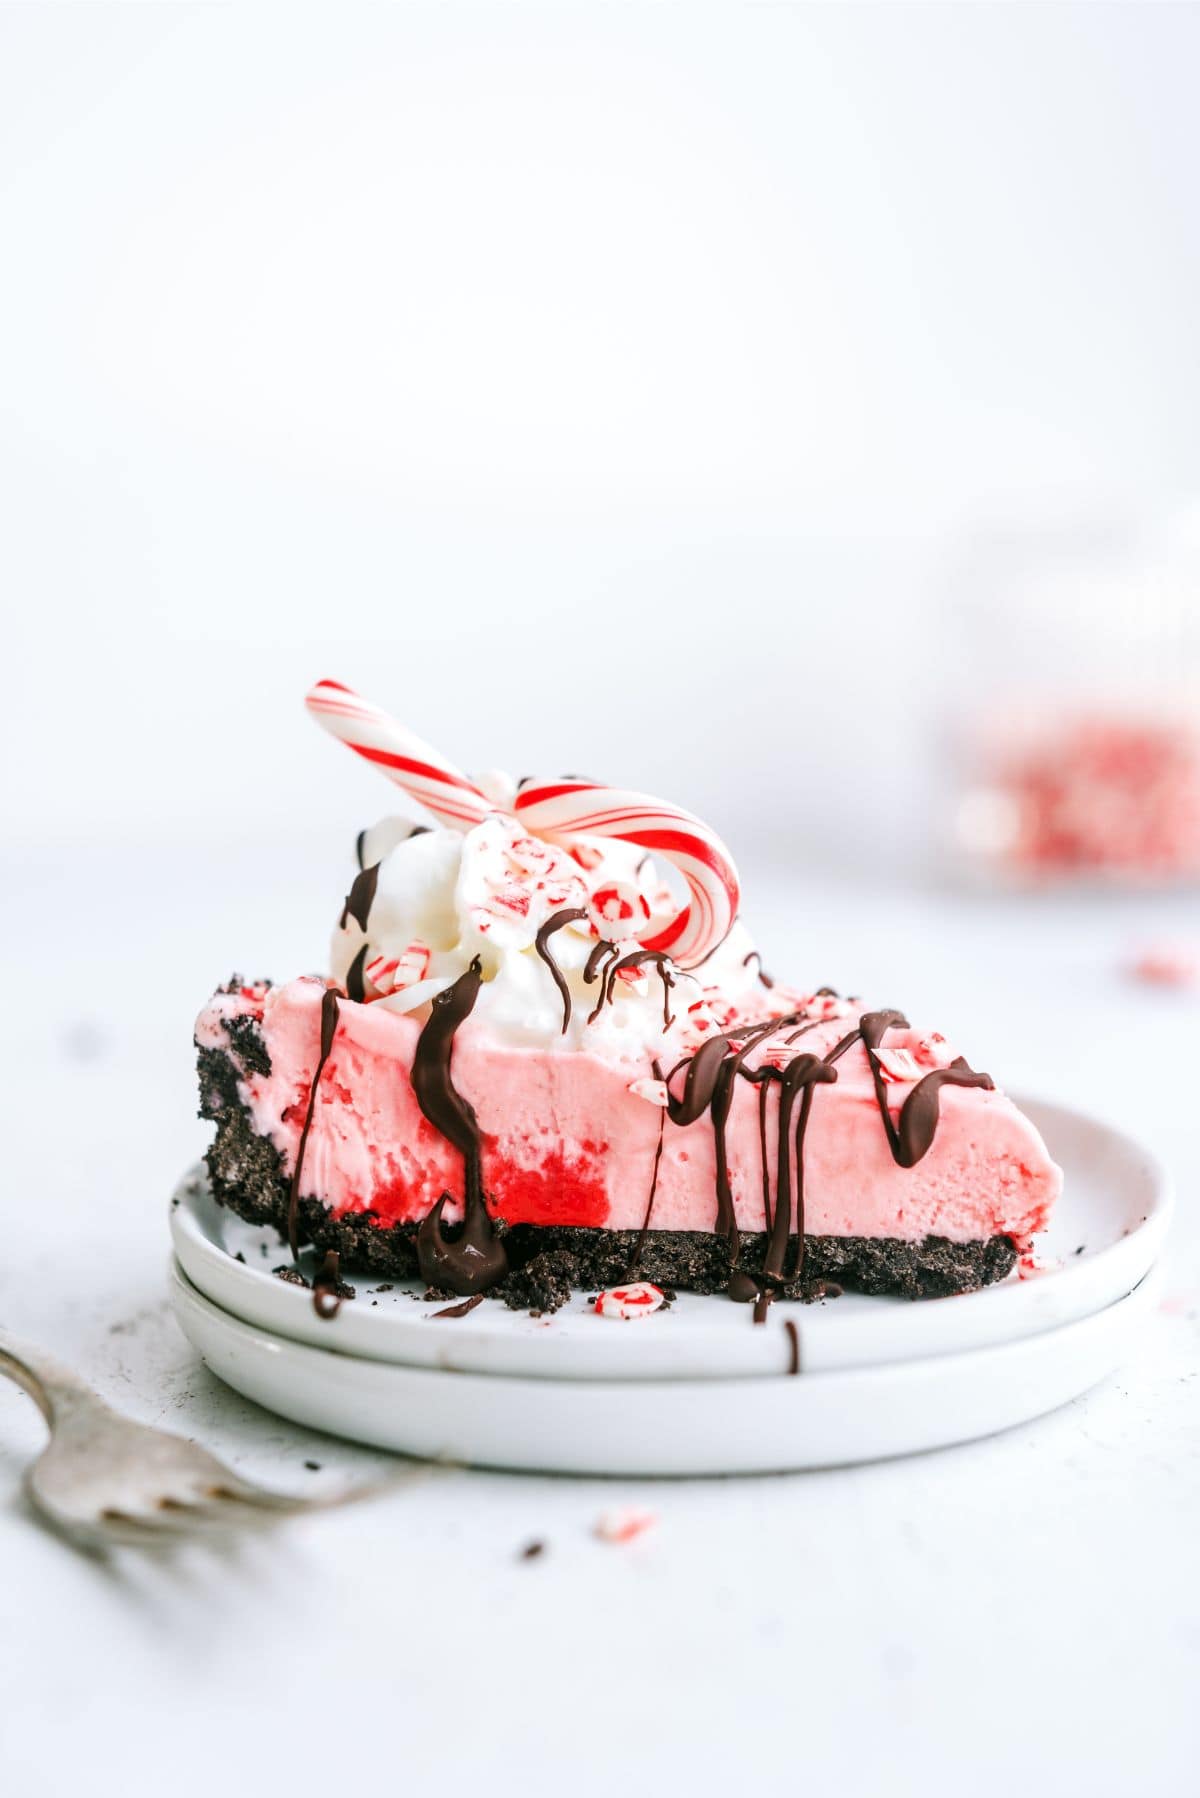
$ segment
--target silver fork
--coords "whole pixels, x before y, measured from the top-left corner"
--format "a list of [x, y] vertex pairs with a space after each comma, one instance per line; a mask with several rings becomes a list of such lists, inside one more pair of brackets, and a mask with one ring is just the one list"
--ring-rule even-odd
[[186, 1536], [221, 1535], [297, 1513], [334, 1506], [367, 1493], [359, 1491], [312, 1498], [287, 1496], [245, 1481], [204, 1448], [175, 1434], [126, 1419], [97, 1396], [75, 1373], [48, 1354], [0, 1330], [0, 1370], [33, 1396], [50, 1428], [50, 1442], [25, 1474], [25, 1488], [34, 1507], [76, 1545], [94, 1549], [117, 1545], [156, 1547], [174, 1545]]

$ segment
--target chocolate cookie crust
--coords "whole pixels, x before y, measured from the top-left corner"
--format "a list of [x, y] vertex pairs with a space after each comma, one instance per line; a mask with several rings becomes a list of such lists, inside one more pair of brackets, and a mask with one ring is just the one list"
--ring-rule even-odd
[[[708, 1294], [727, 1293], [731, 1271], [728, 1246], [722, 1235], [707, 1232], [629, 1231], [496, 1223], [503, 1234], [511, 1271], [488, 1293], [516, 1309], [557, 1309], [576, 1290], [595, 1290], [633, 1276], [664, 1286]], [[809, 1300], [841, 1287], [869, 1294], [925, 1298], [975, 1290], [1006, 1277], [1016, 1260], [1015, 1248], [1004, 1235], [962, 1244], [931, 1235], [917, 1242], [888, 1238], [806, 1235], [802, 1278], [778, 1288], [781, 1296]], [[238, 1066], [221, 1050], [199, 1048], [200, 1115], [216, 1123], [216, 1136], [205, 1158], [216, 1198], [248, 1221], [287, 1231], [289, 1184], [278, 1150], [256, 1132], [238, 1091]], [[300, 1197], [297, 1235], [321, 1251], [336, 1250], [344, 1268], [381, 1278], [417, 1278], [416, 1224], [378, 1225], [370, 1212], [333, 1218], [318, 1198]], [[242, 1063], [257, 1072], [269, 1073], [269, 1058], [260, 1034], [250, 1020], [236, 1020], [242, 1027], [235, 1049]], [[738, 1266], [752, 1278], [761, 1273], [768, 1250], [766, 1233], [743, 1233]], [[446, 1237], [454, 1240], [456, 1226], [446, 1226]]]

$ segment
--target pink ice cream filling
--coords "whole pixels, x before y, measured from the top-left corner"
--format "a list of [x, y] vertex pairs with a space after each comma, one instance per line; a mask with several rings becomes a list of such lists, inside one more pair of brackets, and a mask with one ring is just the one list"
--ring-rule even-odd
[[[711, 1232], [716, 1220], [716, 1140], [710, 1117], [680, 1127], [630, 1085], [654, 1078], [650, 1061], [616, 1063], [586, 1052], [506, 1045], [469, 1017], [453, 1039], [453, 1083], [477, 1114], [481, 1135], [483, 1185], [490, 1214], [509, 1223], [637, 1230], [645, 1225], [653, 1181], [652, 1230]], [[807, 1234], [920, 1240], [929, 1234], [967, 1243], [1004, 1234], [1020, 1246], [1043, 1227], [1061, 1188], [1062, 1176], [1034, 1127], [999, 1090], [944, 1086], [933, 1144], [915, 1166], [903, 1169], [893, 1158], [880, 1115], [867, 1051], [858, 1041], [837, 1062], [837, 1081], [815, 1090], [803, 1146], [804, 1229]], [[319, 1082], [303, 1161], [302, 1196], [319, 1198], [336, 1217], [370, 1211], [381, 1225], [419, 1222], [448, 1191], [447, 1218], [461, 1216], [463, 1159], [422, 1114], [410, 1078], [421, 1023], [377, 1006], [342, 1003], [333, 1047]], [[319, 1051], [322, 980], [302, 977], [266, 995], [217, 994], [199, 1015], [196, 1041], [238, 1059], [225, 1024], [238, 1015], [258, 1019], [272, 1066], [268, 1076], [240, 1067], [239, 1094], [258, 1134], [276, 1146], [287, 1177], [293, 1174]], [[764, 1229], [764, 1179], [758, 1088], [736, 1080], [725, 1134], [734, 1213], [741, 1231]], [[822, 1057], [855, 1025], [853, 1016], [819, 1024], [804, 1034], [803, 1049]], [[778, 1099], [773, 1093], [766, 1117], [767, 1169], [772, 1205], [778, 1143]], [[887, 1091], [893, 1119], [912, 1088], [900, 1082]], [[887, 1031], [884, 1048], [906, 1047], [917, 1032]], [[775, 1039], [770, 1039], [746, 1058], [751, 1068]]]

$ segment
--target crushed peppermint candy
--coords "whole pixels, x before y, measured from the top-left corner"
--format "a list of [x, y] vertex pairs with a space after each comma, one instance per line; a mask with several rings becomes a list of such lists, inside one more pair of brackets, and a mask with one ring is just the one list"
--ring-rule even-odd
[[615, 880], [598, 887], [590, 896], [587, 907], [590, 921], [599, 934], [619, 939], [634, 935], [643, 928], [650, 916], [650, 908], [644, 896], [630, 882]]
[[378, 956], [366, 964], [364, 974], [379, 996], [386, 996], [411, 986], [424, 979], [429, 965], [431, 952], [427, 945], [416, 939], [397, 957]]
[[941, 1033], [932, 1032], [918, 1040], [913, 1051], [918, 1061], [924, 1066], [931, 1068], [946, 1068], [955, 1060], [955, 1052]]
[[835, 994], [829, 993], [816, 993], [804, 999], [802, 1008], [809, 1017], [824, 1021], [844, 1018], [850, 1015], [852, 1007], [848, 1001]]
[[643, 1099], [652, 1104], [665, 1109], [668, 1104], [668, 1093], [666, 1080], [643, 1077], [629, 1083], [628, 1090], [632, 1095]]
[[603, 1291], [594, 1300], [594, 1310], [598, 1316], [626, 1320], [648, 1316], [663, 1305], [665, 1296], [660, 1288], [648, 1282], [640, 1282]]
[[501, 950], [530, 948], [542, 923], [557, 909], [581, 906], [586, 896], [585, 881], [577, 863], [563, 850], [529, 835], [515, 819], [493, 814], [464, 836], [457, 894], [473, 930]]
[[1017, 1267], [1018, 1279], [1023, 1280], [1041, 1277], [1061, 1270], [1063, 1264], [1061, 1260], [1030, 1248], [1018, 1257]]
[[1183, 943], [1164, 942], [1146, 946], [1135, 958], [1130, 970], [1135, 978], [1146, 983], [1167, 987], [1185, 988], [1196, 985], [1200, 980], [1200, 951]]
[[398, 958], [388, 958], [381, 955], [366, 963], [364, 970], [365, 977], [379, 993], [385, 995], [391, 992], [394, 986], [394, 979], [398, 966]]
[[905, 1048], [894, 1048], [880, 1047], [875, 1050], [875, 1060], [886, 1082], [900, 1084], [912, 1083], [920, 1079], [924, 1071], [913, 1052]]
[[593, 1533], [597, 1539], [609, 1543], [621, 1544], [631, 1541], [654, 1527], [658, 1522], [657, 1513], [634, 1507], [617, 1507], [601, 1513], [593, 1528]]

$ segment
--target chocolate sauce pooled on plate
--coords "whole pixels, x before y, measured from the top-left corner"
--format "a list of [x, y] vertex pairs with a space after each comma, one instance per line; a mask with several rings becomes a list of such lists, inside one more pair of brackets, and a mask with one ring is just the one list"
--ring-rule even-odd
[[572, 1002], [569, 987], [548, 945], [549, 937], [571, 922], [586, 920], [588, 914], [584, 908], [565, 908], [551, 914], [537, 931], [534, 943], [535, 951], [548, 968], [562, 999], [564, 1011], [562, 1027], [562, 1034], [567, 1033], [572, 1013]]
[[312, 1078], [305, 1117], [297, 1150], [296, 1162], [290, 1185], [288, 1215], [288, 1240], [294, 1261], [298, 1256], [298, 1211], [301, 1179], [306, 1148], [313, 1118], [318, 1086], [332, 1047], [339, 1017], [339, 1002], [337, 993], [332, 987], [323, 994], [320, 1016], [320, 1047], [318, 1061]]
[[460, 1237], [452, 1243], [443, 1234], [441, 1219], [449, 1194], [444, 1193], [420, 1224], [417, 1235], [418, 1267], [428, 1284], [468, 1296], [487, 1289], [508, 1272], [507, 1254], [488, 1214], [482, 1188], [479, 1125], [474, 1109], [453, 1085], [451, 1066], [454, 1035], [475, 1006], [482, 979], [482, 966], [478, 956], [452, 986], [433, 997], [430, 1017], [417, 1041], [412, 1070], [412, 1086], [422, 1113], [464, 1158], [464, 1218]]

